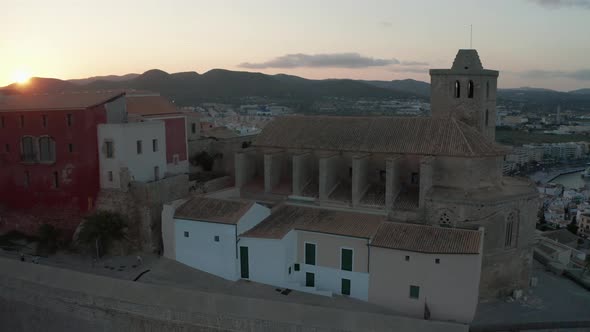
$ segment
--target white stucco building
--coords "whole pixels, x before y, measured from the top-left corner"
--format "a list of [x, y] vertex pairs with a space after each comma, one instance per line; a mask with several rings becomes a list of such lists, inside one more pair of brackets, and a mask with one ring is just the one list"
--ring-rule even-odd
[[433, 319], [471, 322], [477, 307], [482, 260], [483, 230], [468, 230], [391, 222], [379, 215], [288, 205], [281, 205], [271, 211], [254, 203], [199, 197], [195, 197], [186, 202], [174, 202], [164, 207], [163, 220], [164, 255], [190, 266], [229, 280], [244, 279], [283, 288], [327, 296], [340, 295], [378, 304], [410, 316], [422, 317], [427, 307]]
[[238, 280], [240, 277], [238, 261], [238, 234], [247, 231], [265, 218], [270, 214], [270, 209], [254, 202], [223, 200], [198, 196], [188, 200], [183, 203], [169, 204], [164, 207], [162, 219], [162, 234], [164, 241], [164, 256], [178, 261], [189, 266], [221, 277], [230, 280]]
[[150, 121], [148, 122], [135, 122], [102, 124], [98, 125], [99, 159], [101, 188], [125, 189], [130, 181], [149, 182], [163, 178], [167, 171], [165, 140], [165, 126], [163, 121]]

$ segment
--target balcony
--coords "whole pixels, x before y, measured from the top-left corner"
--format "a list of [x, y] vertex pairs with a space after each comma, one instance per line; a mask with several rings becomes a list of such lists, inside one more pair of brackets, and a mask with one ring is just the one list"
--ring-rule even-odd
[[33, 163], [37, 162], [37, 158], [36, 154], [32, 153], [22, 153], [21, 156], [21, 162], [28, 163]]

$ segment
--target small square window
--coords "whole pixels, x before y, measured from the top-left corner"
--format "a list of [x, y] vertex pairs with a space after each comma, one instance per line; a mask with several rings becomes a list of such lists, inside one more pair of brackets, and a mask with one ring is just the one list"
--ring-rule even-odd
[[189, 236], [189, 232], [188, 231], [184, 231], [184, 237], [188, 238]]
[[409, 261], [410, 260], [410, 256], [405, 256], [405, 261]]
[[412, 285], [410, 287], [410, 295], [409, 293], [410, 298], [414, 299], [418, 299], [419, 298], [419, 294], [420, 288], [421, 287]]
[[300, 264], [296, 263], [295, 265], [294, 263], [294, 271], [300, 271]]
[[440, 259], [436, 258], [435, 261], [436, 264], [440, 264]]
[[219, 242], [219, 236], [214, 236], [214, 240], [215, 242]]

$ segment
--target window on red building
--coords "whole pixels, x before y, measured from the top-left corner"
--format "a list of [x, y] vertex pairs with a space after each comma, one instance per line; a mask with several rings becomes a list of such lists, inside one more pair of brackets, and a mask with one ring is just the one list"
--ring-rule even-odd
[[19, 120], [20, 118], [20, 127], [23, 128], [24, 126], [24, 115], [20, 115]]
[[45, 136], [39, 138], [39, 158], [41, 162], [54, 162], [55, 160], [55, 142], [51, 137]]
[[4, 128], [5, 126], [5, 120], [4, 116], [1, 116], [0, 119], [0, 128]]
[[73, 118], [72, 114], [67, 114], [66, 121], [67, 119], [67, 126], [70, 127], [71, 127], [73, 122]]
[[8, 154], [10, 151], [10, 145], [9, 144], [5, 144], [5, 150]]
[[73, 149], [73, 145], [74, 144], [70, 143], [68, 145], [68, 150], [71, 154], [73, 152], [74, 148]]
[[29, 187], [30, 181], [30, 175], [28, 171], [25, 171], [24, 178], [24, 186], [25, 188]]
[[34, 149], [33, 141], [33, 137], [29, 136], [26, 136], [21, 138], [21, 153], [22, 151], [21, 160], [24, 161], [31, 162], [36, 160], [36, 157]]
[[42, 124], [43, 128], [47, 128], [47, 115], [42, 115]]

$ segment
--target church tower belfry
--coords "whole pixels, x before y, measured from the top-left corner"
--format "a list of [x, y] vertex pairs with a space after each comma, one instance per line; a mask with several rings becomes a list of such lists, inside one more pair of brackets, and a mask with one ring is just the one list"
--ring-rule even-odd
[[479, 58], [477, 51], [473, 49], [460, 49], [456, 56], [451, 69], [430, 69], [431, 83], [431, 113], [433, 117], [452, 117], [475, 128], [490, 140], [495, 141], [496, 105], [496, 99], [498, 71], [484, 69]]

